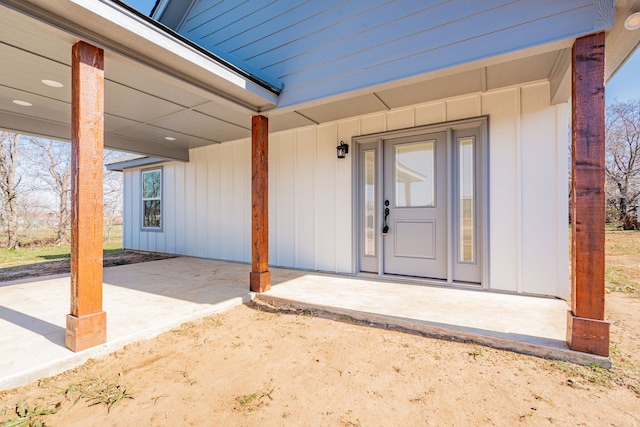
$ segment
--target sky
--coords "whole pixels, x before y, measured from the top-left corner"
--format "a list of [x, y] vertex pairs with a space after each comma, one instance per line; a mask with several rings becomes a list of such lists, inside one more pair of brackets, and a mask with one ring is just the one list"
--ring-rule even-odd
[[149, 15], [152, 9], [155, 4], [156, 0], [121, 0], [125, 3], [131, 6], [144, 14]]
[[[640, 100], [640, 48], [627, 62], [617, 74], [610, 81], [607, 85], [605, 91], [606, 101], [607, 105], [614, 101], [628, 101], [633, 99]], [[157, 0], [122, 0], [126, 3], [143, 13], [148, 15], [155, 4]]]
[[609, 82], [605, 88], [605, 95], [607, 105], [615, 100], [619, 101], [640, 100], [640, 48], [635, 53]]

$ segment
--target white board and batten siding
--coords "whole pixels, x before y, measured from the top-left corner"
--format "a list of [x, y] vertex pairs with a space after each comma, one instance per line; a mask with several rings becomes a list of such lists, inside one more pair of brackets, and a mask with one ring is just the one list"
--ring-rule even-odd
[[141, 169], [125, 170], [125, 203], [125, 220], [123, 242], [125, 248], [172, 253], [191, 256], [239, 261], [250, 261], [250, 144], [246, 141], [237, 141], [232, 143], [208, 146], [193, 150], [191, 154], [192, 161], [188, 163], [170, 162], [163, 164], [163, 231], [142, 231], [141, 226]]
[[[489, 117], [489, 289], [564, 297], [569, 297], [567, 196], [568, 104], [550, 106], [548, 83], [543, 82], [460, 97], [272, 134], [269, 138], [269, 234], [270, 265], [342, 273], [355, 273], [352, 225], [352, 149], [346, 160], [337, 160], [335, 147], [341, 139], [351, 145], [351, 137], [485, 115]], [[249, 138], [237, 141], [193, 149], [190, 154], [192, 161], [186, 164], [174, 162], [164, 163], [164, 228], [162, 232], [141, 232], [140, 169], [125, 170], [125, 219], [124, 244], [126, 248], [173, 253], [226, 260], [250, 262], [251, 168], [250, 164], [251, 144]]]

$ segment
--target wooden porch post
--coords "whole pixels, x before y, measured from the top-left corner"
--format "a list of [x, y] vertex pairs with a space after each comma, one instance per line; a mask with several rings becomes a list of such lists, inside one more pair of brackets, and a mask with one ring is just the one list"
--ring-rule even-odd
[[72, 46], [72, 105], [71, 126], [72, 130], [71, 175], [71, 313], [67, 315], [66, 328], [66, 346], [75, 352], [106, 342], [106, 314], [102, 309], [103, 254], [102, 250], [103, 234], [103, 155], [104, 121], [104, 51], [81, 41]]
[[264, 292], [269, 290], [271, 286], [270, 273], [268, 269], [268, 145], [268, 118], [258, 115], [252, 117], [252, 269], [250, 275], [250, 290], [254, 292]]
[[604, 320], [604, 254], [605, 194], [605, 109], [604, 92], [605, 36], [603, 32], [576, 39], [573, 46], [572, 111], [572, 242], [571, 309], [568, 314], [567, 339], [569, 347], [573, 350], [604, 356], [609, 356], [609, 323]]

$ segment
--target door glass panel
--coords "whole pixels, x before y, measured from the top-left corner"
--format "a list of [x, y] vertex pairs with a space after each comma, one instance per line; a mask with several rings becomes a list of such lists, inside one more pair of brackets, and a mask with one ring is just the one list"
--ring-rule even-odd
[[435, 171], [434, 158], [435, 140], [421, 142], [395, 145], [395, 207], [431, 207], [435, 206], [435, 183], [434, 175]]
[[364, 252], [365, 255], [375, 256], [375, 183], [376, 179], [375, 172], [375, 150], [369, 150], [364, 152], [364, 210]]
[[459, 208], [459, 240], [458, 257], [461, 262], [475, 262], [475, 250], [474, 201], [474, 148], [475, 138], [469, 137], [467, 138], [458, 138], [458, 144], [459, 198], [458, 202]]

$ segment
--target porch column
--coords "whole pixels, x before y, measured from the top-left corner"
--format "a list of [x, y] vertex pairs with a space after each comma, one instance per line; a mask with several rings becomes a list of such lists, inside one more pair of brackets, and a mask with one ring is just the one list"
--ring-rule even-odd
[[573, 67], [572, 90], [572, 242], [571, 309], [568, 314], [567, 343], [572, 350], [604, 356], [609, 356], [609, 323], [604, 320], [604, 263], [605, 185], [605, 105], [604, 96], [605, 36], [603, 32], [576, 39], [573, 46], [572, 63]]
[[250, 290], [254, 292], [264, 292], [269, 290], [271, 286], [270, 273], [268, 269], [268, 151], [268, 118], [260, 115], [252, 117], [252, 269], [250, 275]]
[[103, 254], [102, 250], [103, 234], [103, 154], [104, 120], [104, 51], [81, 41], [72, 46], [72, 88], [71, 141], [72, 145], [71, 160], [71, 294], [70, 312], [67, 316], [66, 327], [66, 346], [74, 351], [80, 351], [106, 342], [106, 314], [102, 309]]

